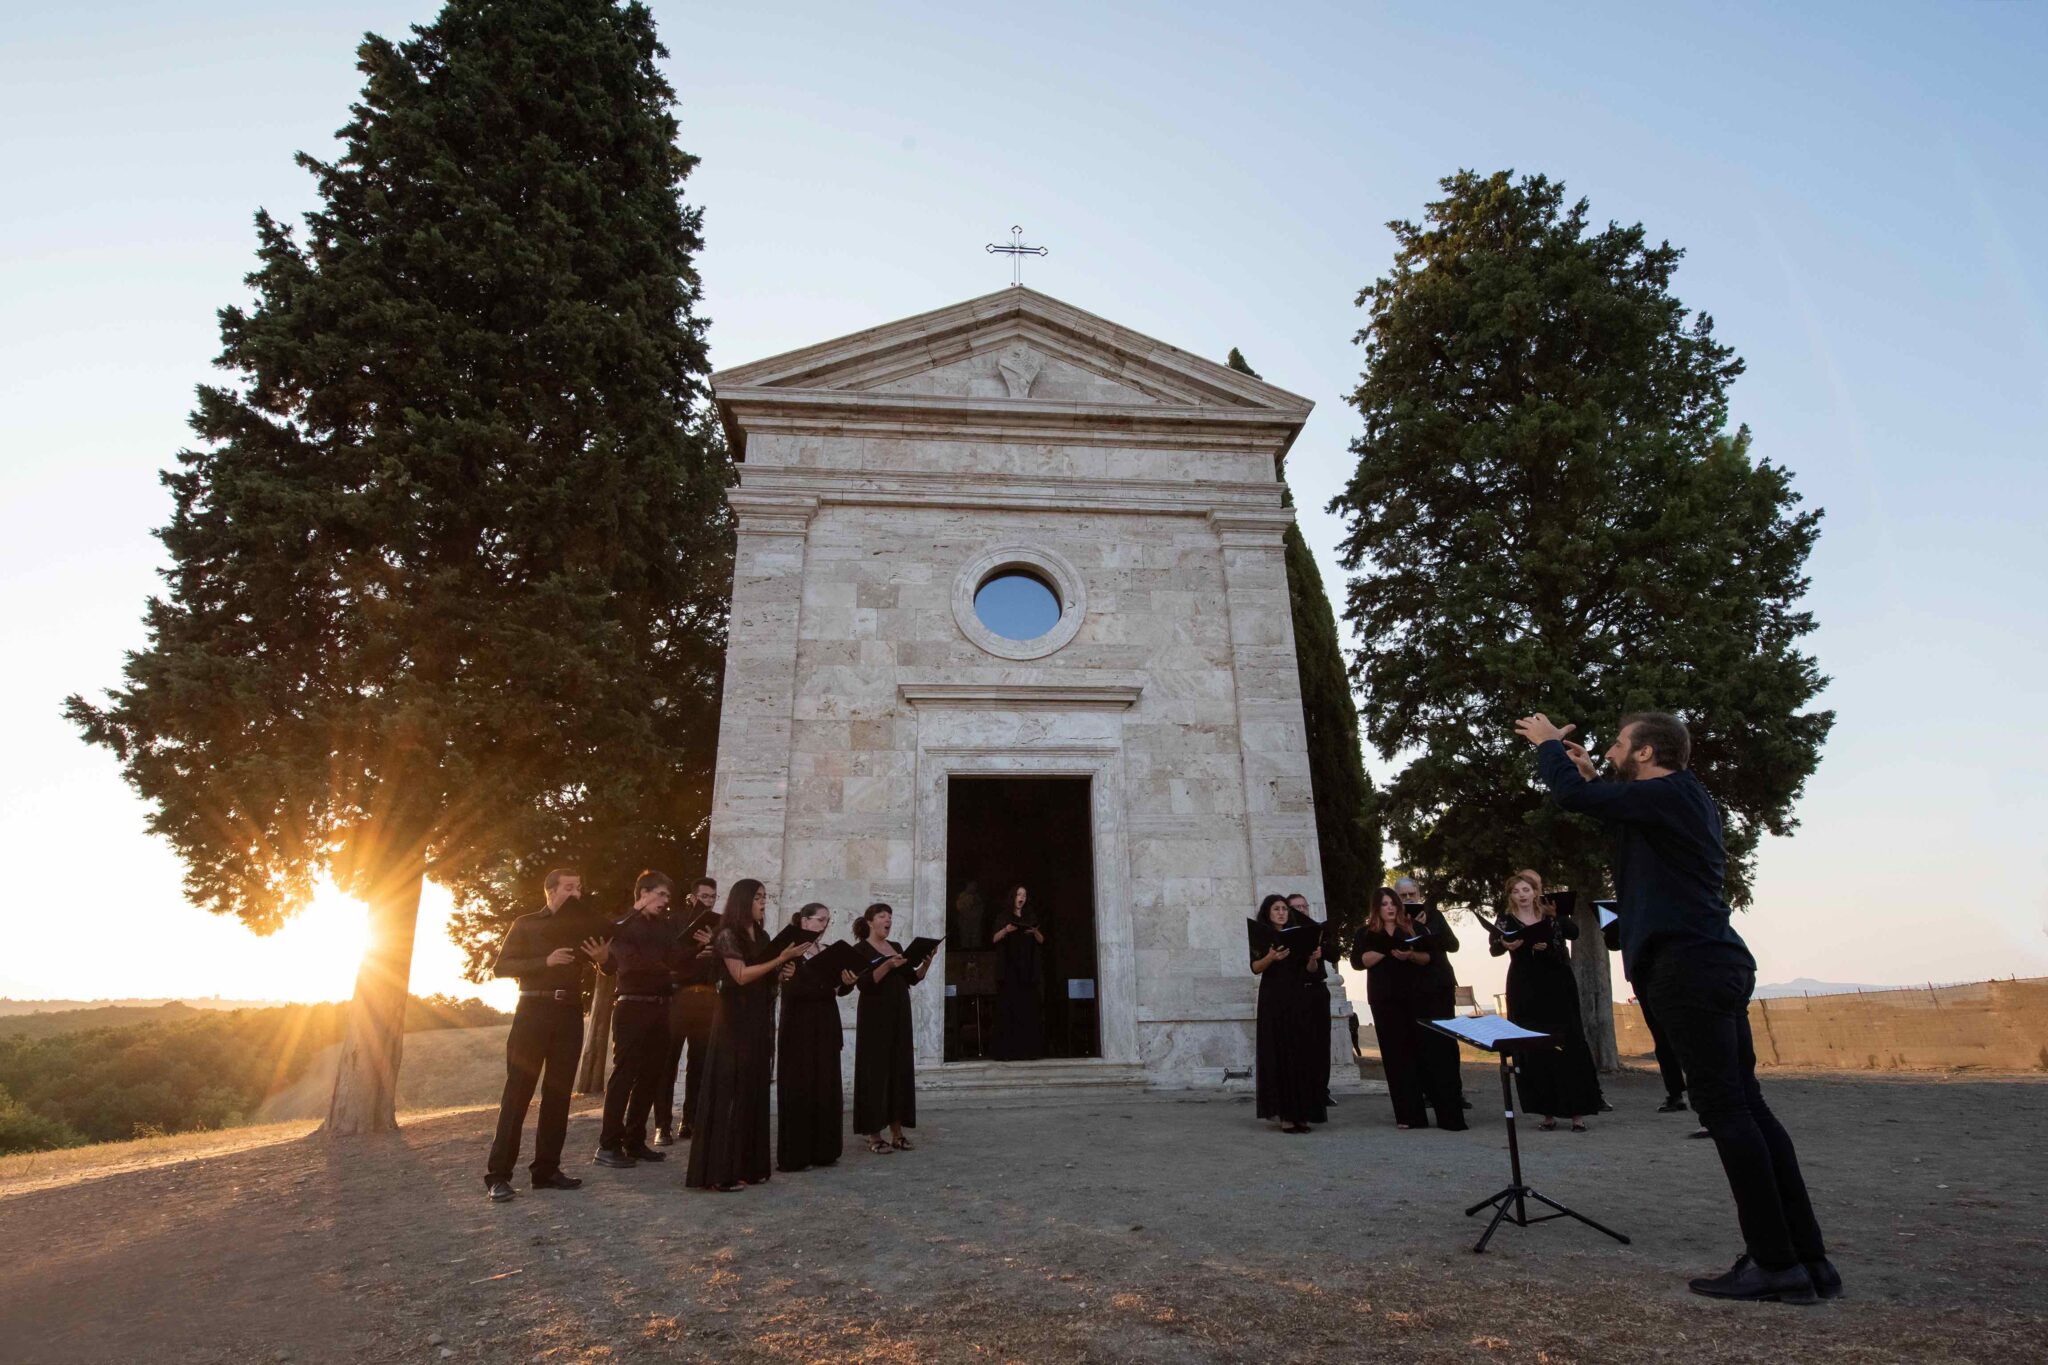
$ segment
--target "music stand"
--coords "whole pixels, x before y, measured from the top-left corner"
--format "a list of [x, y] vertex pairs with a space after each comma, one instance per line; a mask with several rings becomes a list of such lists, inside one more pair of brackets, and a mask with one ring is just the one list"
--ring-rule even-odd
[[[1516, 1101], [1512, 1084], [1512, 1058], [1521, 1053], [1558, 1046], [1552, 1035], [1527, 1031], [1495, 1015], [1476, 1019], [1420, 1020], [1427, 1027], [1457, 1041], [1469, 1043], [1499, 1055], [1504, 1108], [1511, 1165], [1511, 1185], [1464, 1210], [1467, 1218], [1488, 1207], [1496, 1209], [1493, 1218], [1474, 1247], [1475, 1254], [1483, 1252], [1503, 1220], [1521, 1227], [1568, 1216], [1627, 1245], [1631, 1239], [1541, 1194], [1522, 1180], [1515, 1120]], [[1531, 1217], [1527, 1211], [1527, 1201], [1533, 1199], [1555, 1211]]]

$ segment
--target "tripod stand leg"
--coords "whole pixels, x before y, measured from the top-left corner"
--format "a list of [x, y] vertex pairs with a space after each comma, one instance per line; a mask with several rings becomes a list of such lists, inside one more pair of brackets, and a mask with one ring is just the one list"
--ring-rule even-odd
[[1572, 1218], [1626, 1245], [1631, 1243], [1629, 1238], [1545, 1196], [1530, 1188], [1527, 1192], [1529, 1197], [1537, 1200], [1564, 1215]]
[[1513, 1191], [1507, 1191], [1500, 1196], [1494, 1216], [1473, 1249], [1475, 1254], [1483, 1253], [1488, 1243], [1503, 1221], [1508, 1218], [1511, 1205], [1513, 1201]]
[[1496, 1194], [1480, 1201], [1469, 1207], [1465, 1212], [1465, 1216], [1470, 1217], [1477, 1213], [1481, 1209], [1495, 1206], [1511, 1196], [1517, 1187], [1511, 1186], [1505, 1188]]

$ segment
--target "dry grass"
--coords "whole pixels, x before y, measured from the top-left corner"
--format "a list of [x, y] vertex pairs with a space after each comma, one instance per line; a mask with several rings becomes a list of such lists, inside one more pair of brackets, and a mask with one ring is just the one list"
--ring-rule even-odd
[[0, 1158], [0, 1198], [80, 1181], [201, 1159], [302, 1138], [318, 1127], [316, 1120], [292, 1121], [99, 1144], [46, 1152], [21, 1153]]

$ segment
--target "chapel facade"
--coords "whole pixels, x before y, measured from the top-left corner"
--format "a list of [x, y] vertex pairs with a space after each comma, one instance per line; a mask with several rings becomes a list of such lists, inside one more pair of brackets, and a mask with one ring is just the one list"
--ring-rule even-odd
[[728, 494], [738, 537], [708, 865], [723, 884], [751, 875], [769, 886], [774, 921], [813, 899], [834, 907], [836, 938], [870, 901], [894, 905], [896, 940], [931, 936], [946, 946], [911, 999], [921, 1077], [989, 1067], [990, 924], [1020, 881], [1046, 928], [1045, 1055], [1062, 1070], [1164, 1086], [1219, 1085], [1250, 1074], [1255, 1010], [1244, 923], [1262, 894], [1302, 892], [1326, 918], [1281, 538], [1292, 520], [1277, 469], [1312, 408], [1310, 401], [1028, 289], [1017, 287], [715, 374], [712, 386], [740, 476]]

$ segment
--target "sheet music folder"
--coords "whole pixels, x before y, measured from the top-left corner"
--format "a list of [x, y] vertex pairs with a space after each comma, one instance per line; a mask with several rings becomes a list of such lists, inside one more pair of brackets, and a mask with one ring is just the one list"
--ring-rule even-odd
[[1484, 1050], [1503, 1053], [1529, 1050], [1556, 1046], [1554, 1035], [1525, 1029], [1498, 1015], [1486, 1015], [1473, 1018], [1460, 1017], [1442, 1020], [1422, 1020], [1425, 1026]]

